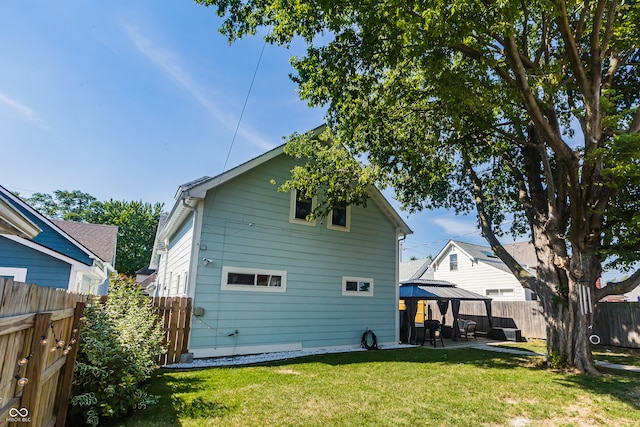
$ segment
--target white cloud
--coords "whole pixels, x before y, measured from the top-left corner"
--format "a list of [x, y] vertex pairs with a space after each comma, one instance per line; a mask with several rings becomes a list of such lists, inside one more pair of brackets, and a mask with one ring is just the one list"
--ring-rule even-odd
[[[185, 90], [221, 124], [231, 131], [235, 131], [237, 124], [237, 118], [222, 111], [217, 105], [204, 95], [205, 91], [203, 87], [199, 84], [180, 66], [172, 52], [154, 44], [152, 40], [144, 36], [133, 26], [124, 23], [124, 27], [128, 36], [138, 50], [150, 61], [162, 70], [179, 86]], [[267, 150], [272, 149], [275, 145], [264, 138], [256, 132], [242, 127], [238, 128], [238, 135], [244, 138], [254, 145], [263, 150]]]
[[444, 229], [445, 233], [454, 236], [454, 237], [467, 235], [472, 234], [479, 234], [476, 224], [475, 220], [462, 220], [453, 218], [445, 217], [441, 217], [433, 220], [435, 223]]
[[0, 100], [10, 107], [17, 111], [25, 117], [30, 119], [34, 117], [33, 110], [15, 100], [10, 98], [1, 92], [0, 93]]
[[0, 101], [8, 106], [17, 112], [22, 116], [29, 122], [33, 124], [42, 129], [48, 130], [49, 128], [35, 113], [32, 109], [25, 105], [9, 97], [5, 93], [0, 92]]

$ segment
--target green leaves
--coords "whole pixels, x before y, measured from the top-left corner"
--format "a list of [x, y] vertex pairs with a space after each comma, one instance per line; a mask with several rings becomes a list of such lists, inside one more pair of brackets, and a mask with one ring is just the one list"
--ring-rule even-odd
[[74, 384], [71, 401], [73, 415], [82, 418], [82, 422], [76, 419], [76, 424], [97, 425], [101, 419], [121, 417], [132, 409], [143, 408], [157, 402], [157, 397], [148, 394], [142, 385], [156, 368], [157, 357], [165, 351], [162, 345], [164, 333], [148, 297], [143, 295], [140, 287], [135, 281], [122, 276], [112, 278], [107, 302], [103, 306], [96, 299], [88, 306], [85, 312], [86, 320], [83, 325], [77, 361], [75, 367]]
[[361, 163], [339, 143], [334, 138], [328, 127], [324, 128], [318, 136], [312, 133], [292, 135], [285, 148], [285, 153], [296, 158], [306, 159], [305, 165], [295, 167], [291, 172], [291, 178], [279, 187], [279, 191], [289, 192], [295, 189], [303, 192], [304, 197], [313, 197], [322, 191], [322, 197], [313, 213], [314, 217], [326, 216], [333, 207], [345, 203], [349, 205], [366, 205], [367, 197], [367, 189], [376, 179], [378, 171], [375, 167]]
[[118, 226], [118, 235], [115, 268], [121, 273], [132, 277], [137, 270], [148, 264], [153, 247], [157, 225], [163, 205], [159, 203], [152, 204], [139, 201], [119, 201], [111, 199], [104, 202], [99, 201], [88, 193], [77, 191], [55, 190], [53, 195], [39, 193], [35, 193], [25, 201], [45, 216], [72, 221], [111, 225]]

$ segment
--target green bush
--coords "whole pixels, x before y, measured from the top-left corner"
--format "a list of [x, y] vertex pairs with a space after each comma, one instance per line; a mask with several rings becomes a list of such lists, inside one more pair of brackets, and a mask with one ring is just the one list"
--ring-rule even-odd
[[144, 296], [139, 285], [134, 281], [124, 276], [119, 276], [112, 279], [107, 300], [104, 305], [95, 300], [87, 306], [85, 313], [86, 319], [82, 325], [80, 345], [74, 372], [70, 415], [73, 419], [70, 425], [78, 425], [82, 424], [97, 425], [101, 419], [121, 417], [134, 409], [142, 409], [157, 402], [157, 397], [147, 393], [143, 384], [155, 369], [158, 356], [166, 351], [162, 346], [163, 334], [162, 327], [148, 297]]

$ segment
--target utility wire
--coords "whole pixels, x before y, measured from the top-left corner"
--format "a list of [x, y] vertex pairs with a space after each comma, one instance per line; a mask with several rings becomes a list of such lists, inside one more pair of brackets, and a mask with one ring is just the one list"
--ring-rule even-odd
[[265, 39], [252, 77], [252, 78], [241, 112], [239, 119], [232, 138], [231, 144], [228, 151], [223, 167], [222, 172], [224, 173], [226, 170], [227, 164], [229, 160], [232, 149], [234, 145], [239, 128], [254, 84], [257, 74], [263, 55], [267, 42]]

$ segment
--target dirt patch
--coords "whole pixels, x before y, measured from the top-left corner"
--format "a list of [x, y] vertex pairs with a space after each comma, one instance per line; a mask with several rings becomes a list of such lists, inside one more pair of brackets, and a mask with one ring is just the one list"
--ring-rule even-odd
[[300, 375], [301, 373], [297, 371], [295, 371], [291, 369], [281, 369], [276, 371], [277, 373], [291, 375]]

